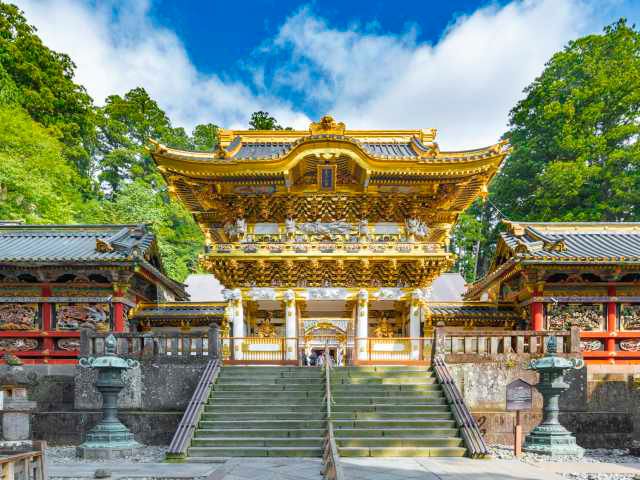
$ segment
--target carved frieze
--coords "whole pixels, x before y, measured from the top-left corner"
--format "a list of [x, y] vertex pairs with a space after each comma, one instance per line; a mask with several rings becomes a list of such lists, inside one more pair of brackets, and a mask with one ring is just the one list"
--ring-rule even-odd
[[399, 288], [387, 287], [389, 288], [381, 288], [373, 293], [373, 297], [380, 300], [398, 300], [402, 298], [404, 294], [403, 290]]
[[0, 352], [21, 352], [26, 351], [37, 350], [39, 343], [37, 339], [27, 338], [0, 338]]
[[55, 307], [56, 326], [58, 330], [76, 330], [82, 327], [83, 328], [97, 329], [99, 324], [108, 326], [110, 322], [110, 304], [57, 304]]
[[0, 330], [30, 330], [37, 328], [38, 304], [2, 304], [0, 307]]
[[74, 338], [64, 338], [62, 339], [58, 339], [56, 343], [58, 349], [66, 351], [78, 351], [80, 348], [80, 339]]
[[306, 292], [307, 298], [310, 300], [335, 300], [346, 299], [348, 295], [348, 291], [344, 288], [309, 288]]
[[573, 326], [577, 326], [584, 330], [603, 330], [605, 321], [604, 314], [604, 309], [602, 304], [547, 304], [547, 330], [565, 330]]
[[253, 300], [276, 300], [276, 291], [272, 288], [253, 288], [248, 291], [249, 297]]
[[624, 351], [636, 352], [640, 352], [640, 339], [629, 339], [620, 342], [620, 349]]
[[581, 341], [580, 344], [581, 347], [581, 351], [586, 352], [598, 351], [602, 350], [603, 346], [602, 342], [599, 340], [589, 340], [587, 341]]
[[620, 309], [620, 322], [622, 330], [640, 330], [640, 304], [621, 304]]

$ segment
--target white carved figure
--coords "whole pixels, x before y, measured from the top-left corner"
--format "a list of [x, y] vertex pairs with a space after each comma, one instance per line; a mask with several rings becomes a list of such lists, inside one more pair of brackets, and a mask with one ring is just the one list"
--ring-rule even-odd
[[409, 235], [411, 237], [420, 239], [425, 237], [427, 234], [427, 226], [423, 222], [416, 218], [408, 218], [405, 223], [407, 232]]
[[358, 224], [358, 232], [359, 236], [366, 239], [369, 235], [368, 228], [368, 220], [366, 219], [361, 219]]
[[287, 218], [285, 221], [285, 231], [288, 237], [292, 237], [295, 235], [296, 231], [296, 224], [295, 220], [291, 218]]

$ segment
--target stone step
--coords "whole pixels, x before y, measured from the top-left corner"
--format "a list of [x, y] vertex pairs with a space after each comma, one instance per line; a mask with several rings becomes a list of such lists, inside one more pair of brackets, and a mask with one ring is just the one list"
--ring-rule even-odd
[[[199, 437], [191, 440], [191, 447], [235, 447], [239, 448], [252, 447], [267, 447], [271, 448], [284, 447], [317, 447], [322, 445], [323, 440], [323, 436], [313, 437], [281, 438], [269, 437], [217, 437]], [[396, 445], [400, 447], [405, 445]]]
[[433, 385], [437, 379], [425, 377], [418, 378], [406, 377], [389, 378], [383, 377], [351, 377], [349, 378], [331, 378], [331, 387], [334, 388], [338, 385], [346, 384], [351, 385], [374, 385], [378, 384], [385, 385]]
[[221, 384], [217, 383], [211, 388], [215, 391], [241, 391], [250, 396], [252, 392], [259, 391], [320, 391], [324, 392], [324, 385], [318, 383], [317, 385], [295, 384], [294, 385], [288, 384], [275, 384], [271, 385], [267, 384], [247, 383]]
[[[249, 405], [245, 404], [232, 404], [228, 405], [210, 404], [205, 405], [205, 413], [217, 413], [238, 414], [244, 412], [254, 412], [258, 411], [266, 413], [285, 413], [289, 412], [293, 413], [302, 412], [323, 412], [325, 409], [325, 404], [302, 404], [296, 405], [288, 404], [262, 404], [257, 402]], [[252, 399], [244, 399], [245, 402]]]
[[300, 372], [255, 372], [251, 370], [240, 372], [228, 372], [222, 369], [218, 378], [236, 378], [253, 377], [276, 378], [318, 378], [316, 379], [324, 378], [324, 372], [320, 369], [306, 369]]
[[400, 427], [392, 428], [387, 427], [383, 430], [370, 428], [334, 428], [336, 438], [369, 437], [401, 438], [410, 437], [456, 437], [460, 431], [456, 428], [423, 427], [419, 428]]
[[348, 384], [336, 384], [331, 387], [332, 394], [364, 394], [368, 393], [375, 394], [379, 392], [384, 395], [382, 392], [401, 392], [412, 393], [439, 391], [441, 387], [437, 384], [417, 385], [385, 384], [362, 384], [358, 385]]
[[397, 412], [397, 410], [401, 410], [406, 413], [414, 412], [418, 413], [423, 412], [449, 412], [449, 406], [445, 404], [421, 403], [420, 404], [386, 405], [368, 404], [370, 405], [352, 404], [336, 404], [332, 406], [332, 412], [354, 412], [361, 413], [370, 412], [393, 413]]
[[431, 419], [423, 419], [419, 420], [413, 419], [351, 419], [343, 419], [333, 420], [333, 424], [336, 430], [341, 428], [360, 429], [381, 429], [406, 427], [413, 428], [446, 427], [455, 428], [455, 421], [451, 418], [435, 418]]
[[324, 385], [323, 380], [319, 378], [292, 378], [274, 377], [270, 378], [262, 377], [246, 377], [231, 376], [225, 377], [218, 378], [216, 384], [244, 384], [277, 385], [281, 384], [294, 385], [304, 385], [311, 384]]
[[256, 391], [252, 392], [244, 391], [221, 391], [220, 390], [211, 392], [210, 399], [238, 399], [243, 400], [247, 398], [247, 395], [258, 403], [272, 399], [272, 400], [287, 399], [311, 399], [322, 398], [324, 395], [324, 390], [316, 391], [318, 390], [308, 391], [304, 390], [294, 391], [286, 391], [282, 390], [272, 391]]
[[192, 447], [188, 449], [188, 456], [194, 459], [205, 457], [320, 457], [322, 453], [321, 443], [316, 447], [280, 447], [274, 448], [268, 447], [246, 447], [242, 448], [230, 447]]
[[369, 371], [382, 372], [405, 371], [432, 371], [432, 368], [428, 366], [414, 365], [366, 365], [360, 366], [339, 367], [331, 371], [333, 372], [340, 372], [344, 371], [351, 372], [364, 372]]
[[216, 421], [227, 420], [231, 421], [242, 420], [322, 420], [326, 418], [326, 414], [322, 412], [279, 412], [271, 413], [259, 411], [255, 411], [253, 412], [223, 413], [203, 413], [202, 417], [202, 421]]
[[379, 405], [386, 404], [390, 404], [395, 406], [422, 403], [446, 404], [447, 402], [443, 392], [432, 392], [427, 395], [405, 396], [382, 396], [372, 397], [368, 395], [332, 395], [333, 400], [335, 405], [344, 404], [375, 404]]
[[[326, 429], [326, 418], [315, 420], [301, 419], [285, 420], [252, 419], [234, 420], [209, 420], [203, 419], [199, 422], [198, 429], [220, 430], [239, 429], [251, 430], [258, 429]], [[348, 424], [353, 426], [353, 421]]]
[[371, 448], [363, 447], [338, 447], [339, 454], [344, 457], [438, 457], [463, 457], [466, 453], [466, 448], [462, 447], [394, 447], [375, 447]]
[[377, 372], [373, 370], [354, 370], [350, 368], [334, 368], [331, 372], [331, 378], [338, 378], [361, 377], [395, 377], [399, 376], [406, 377], [432, 377], [436, 375], [430, 370], [404, 370], [406, 369], [391, 370], [384, 372]]
[[337, 420], [361, 419], [362, 420], [387, 420], [428, 419], [448, 419], [452, 418], [448, 408], [441, 411], [400, 412], [332, 412], [331, 418]]
[[271, 405], [279, 406], [285, 402], [289, 405], [304, 405], [318, 407], [325, 407], [326, 401], [322, 398], [323, 394], [318, 399], [316, 394], [312, 398], [302, 397], [292, 397], [289, 395], [284, 395], [274, 399], [272, 396], [261, 398], [254, 397], [248, 398], [245, 396], [223, 397], [221, 398], [217, 395], [212, 395], [208, 400], [207, 405], [214, 406], [228, 406], [239, 405], [250, 401], [254, 404], [261, 405], [267, 407]]
[[[242, 429], [238, 428], [228, 429], [214, 429], [198, 428], [195, 433], [195, 438], [204, 437], [212, 438], [225, 437], [237, 438], [240, 437], [261, 437], [284, 438], [315, 437], [322, 437], [325, 433], [325, 428], [310, 429], [306, 428], [294, 429], [274, 429], [260, 428]], [[446, 429], [439, 429], [443, 432], [450, 431]]]
[[462, 439], [454, 437], [437, 437], [404, 437], [400, 438], [382, 437], [340, 437], [336, 438], [336, 445], [339, 447], [366, 447], [370, 448], [385, 447], [412, 447], [416, 448], [427, 447], [458, 447], [462, 446]]

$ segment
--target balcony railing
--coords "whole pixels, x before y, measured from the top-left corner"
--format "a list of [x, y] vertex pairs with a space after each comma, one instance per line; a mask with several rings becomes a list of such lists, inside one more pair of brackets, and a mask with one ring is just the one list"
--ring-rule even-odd
[[393, 337], [389, 338], [369, 337], [355, 338], [352, 358], [354, 364], [413, 364], [428, 363], [431, 357], [432, 337]]
[[559, 353], [570, 354], [580, 354], [580, 333], [578, 327], [572, 327], [570, 331], [530, 331], [478, 330], [464, 331], [449, 329], [439, 326], [435, 330], [434, 344], [435, 354], [443, 354], [448, 361], [474, 361], [482, 357], [489, 359], [506, 354], [519, 354], [533, 356], [538, 356], [546, 353], [548, 338], [554, 335], [557, 339]]
[[222, 337], [220, 347], [222, 350], [225, 363], [230, 364], [298, 364], [298, 349], [299, 341], [297, 337], [261, 337], [253, 336], [251, 337]]

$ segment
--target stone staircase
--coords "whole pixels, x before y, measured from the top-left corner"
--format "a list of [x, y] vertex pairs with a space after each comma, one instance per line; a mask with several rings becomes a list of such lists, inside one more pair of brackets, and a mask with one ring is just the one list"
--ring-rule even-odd
[[326, 429], [326, 407], [323, 401], [325, 392], [323, 369], [317, 368], [239, 366], [224, 366], [211, 392], [210, 397], [188, 450], [188, 461], [206, 461], [212, 457], [266, 457], [300, 456], [321, 457], [323, 437]]
[[331, 372], [331, 387], [333, 399], [332, 415], [337, 446], [341, 456], [394, 456], [398, 457], [429, 456], [463, 456], [467, 452], [440, 386], [430, 368], [405, 366], [365, 367], [334, 368]]

